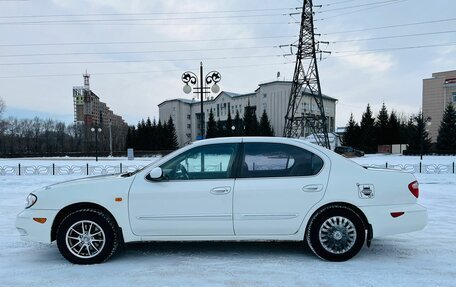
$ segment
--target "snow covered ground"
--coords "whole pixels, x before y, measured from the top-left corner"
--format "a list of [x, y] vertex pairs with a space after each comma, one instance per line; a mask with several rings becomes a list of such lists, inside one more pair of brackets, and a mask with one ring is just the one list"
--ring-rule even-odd
[[[55, 244], [47, 245], [22, 242], [14, 226], [15, 216], [23, 207], [26, 195], [38, 187], [73, 178], [76, 176], [0, 176], [0, 286], [148, 286], [341, 286], [455, 286], [456, 272], [456, 211], [456, 174], [415, 174], [421, 184], [420, 202], [429, 209], [429, 224], [424, 230], [413, 233], [386, 237], [374, 240], [370, 249], [365, 247], [356, 257], [347, 262], [333, 263], [319, 260], [299, 243], [163, 243], [131, 244], [124, 250], [104, 264], [87, 266], [72, 265], [61, 257]], [[420, 161], [417, 157], [383, 156], [376, 155], [354, 160], [363, 164], [394, 163], [415, 163]], [[424, 157], [430, 163], [451, 163], [455, 157]]]

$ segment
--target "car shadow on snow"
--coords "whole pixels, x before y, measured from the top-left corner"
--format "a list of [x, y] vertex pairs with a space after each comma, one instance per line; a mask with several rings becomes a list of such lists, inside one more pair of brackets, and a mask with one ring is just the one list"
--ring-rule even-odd
[[312, 257], [314, 253], [301, 242], [216, 242], [211, 241], [207, 242], [157, 242], [135, 243], [129, 243], [125, 245], [123, 252], [118, 253], [117, 258], [142, 255], [167, 256], [171, 255], [201, 257], [209, 258], [211, 257], [218, 258], [221, 256], [233, 256], [242, 255], [243, 258], [263, 256], [267, 257], [271, 256], [276, 257], [288, 257], [292, 256], [301, 257]]
[[[136, 258], [144, 256], [153, 258], [173, 256], [182, 257], [218, 258], [222, 257], [231, 258], [241, 258], [245, 259], [262, 257], [264, 259], [268, 259], [273, 258], [278, 259], [285, 258], [288, 260], [313, 260], [318, 259], [308, 247], [302, 242], [219, 242], [209, 241], [207, 242], [152, 242], [130, 243], [126, 244], [121, 252], [117, 253], [113, 260], [123, 260], [123, 258]], [[396, 260], [400, 259], [405, 260], [416, 257], [416, 250], [408, 245], [409, 241], [401, 238], [384, 238], [374, 240], [372, 245], [369, 249], [364, 245], [360, 253], [350, 260], [371, 260], [375, 261], [390, 260]]]

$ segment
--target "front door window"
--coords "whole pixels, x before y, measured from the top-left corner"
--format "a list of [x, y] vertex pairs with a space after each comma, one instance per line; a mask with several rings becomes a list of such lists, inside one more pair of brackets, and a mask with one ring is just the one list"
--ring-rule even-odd
[[215, 179], [222, 179], [231, 177], [232, 166], [236, 155], [237, 144], [215, 144], [195, 148], [187, 151], [162, 165], [163, 175], [164, 179], [172, 181], [176, 180]]

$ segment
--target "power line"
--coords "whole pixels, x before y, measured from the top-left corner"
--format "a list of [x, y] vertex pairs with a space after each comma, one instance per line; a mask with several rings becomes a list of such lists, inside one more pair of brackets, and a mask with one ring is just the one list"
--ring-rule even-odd
[[4, 16], [0, 16], [0, 18], [6, 19], [15, 18], [39, 18], [62, 17], [82, 17], [105, 16], [136, 16], [159, 15], [175, 15], [198, 14], [211, 14], [234, 13], [254, 12], [269, 11], [281, 11], [283, 10], [290, 11], [298, 9], [294, 7], [283, 7], [281, 8], [275, 8], [253, 9], [230, 10], [208, 11], [197, 11], [175, 12], [152, 12], [130, 13], [99, 13], [77, 14], [58, 14], [36, 15], [18, 15]]
[[35, 65], [49, 65], [72, 64], [97, 64], [120, 63], [136, 63], [159, 62], [172, 62], [187, 61], [191, 61], [222, 60], [237, 59], [252, 58], [256, 58], [279, 57], [283, 57], [283, 55], [271, 54], [273, 55], [261, 55], [239, 56], [216, 57], [198, 58], [192, 58], [170, 59], [156, 59], [126, 60], [120, 60], [98, 61], [64, 61], [42, 62], [22, 62], [4, 63], [0, 63], [0, 66]]
[[261, 46], [239, 47], [213, 48], [193, 49], [164, 50], [158, 50], [136, 51], [117, 51], [111, 52], [107, 51], [99, 52], [76, 52], [54, 53], [45, 53], [23, 54], [12, 54], [0, 55], [0, 57], [4, 58], [9, 57], [23, 57], [46, 56], [58, 56], [81, 55], [104, 55], [127, 54], [139, 54], [162, 53], [190, 52], [211, 51], [236, 50], [261, 49], [274, 48], [278, 48], [278, 45], [273, 46], [269, 45], [270, 46]]
[[267, 39], [290, 38], [296, 38], [296, 35], [291, 35], [289, 36], [276, 36], [254, 37], [226, 38], [204, 39], [175, 40], [168, 40], [146, 41], [120, 41], [98, 42], [71, 42], [49, 43], [32, 43], [10, 44], [0, 44], [0, 47], [9, 47], [32, 46], [62, 46], [85, 45], [118, 45], [141, 44], [152, 44], [173, 43], [177, 43], [200, 42], [210, 42], [227, 41], [248, 40]]
[[362, 7], [375, 5], [387, 3], [400, 2], [400, 0], [386, 0], [384, 1], [379, 1], [370, 3], [366, 3], [357, 5], [351, 6], [342, 7], [329, 9], [316, 12], [317, 13], [323, 13], [327, 12], [344, 10], [356, 8]]
[[282, 25], [299, 24], [299, 22], [294, 21], [288, 22], [219, 22], [197, 23], [183, 23], [185, 22], [179, 23], [95, 23], [89, 23], [85, 22], [77, 23], [38, 23], [34, 24], [30, 23], [24, 23], [8, 22], [0, 23], [0, 25], [11, 25], [9, 24], [16, 25], [14, 24], [21, 25], [39, 25], [43, 26], [48, 25], [54, 25], [58, 24], [63, 25], [110, 25], [110, 27], [117, 26], [216, 26], [227, 25], [231, 26], [240, 25]]
[[[183, 72], [181, 71], [191, 69], [189, 68], [183, 68], [181, 69], [157, 70], [134, 71], [118, 72], [109, 72], [91, 73], [91, 75], [113, 75], [136, 74], [158, 73], [171, 72]], [[23, 78], [30, 78], [53, 77], [69, 77], [80, 76], [80, 73], [75, 73], [71, 74], [38, 74], [22, 75], [18, 75], [0, 76], [0, 79]], [[294, 64], [294, 61], [288, 61], [286, 62], [265, 63], [257, 64], [238, 65], [226, 66], [220, 66], [217, 68], [221, 69], [242, 68], [247, 67], [268, 66], [279, 65], [283, 65]]]
[[329, 19], [347, 15], [355, 14], [356, 13], [379, 8], [403, 2], [409, 0], [397, 0], [397, 1], [385, 3], [386, 4], [380, 4], [376, 6], [372, 7], [362, 8], [364, 9], [359, 9], [354, 11], [348, 12], [343, 13], [329, 16], [324, 18], [317, 19], [314, 21], [323, 21]]
[[331, 41], [329, 42], [333, 44], [351, 42], [368, 41], [375, 40], [390, 39], [399, 38], [410, 37], [414, 37], [430, 35], [443, 34], [456, 33], [456, 30], [452, 30], [450, 31], [446, 31], [432, 32], [424, 33], [406, 34], [389, 36], [377, 37], [369, 38], [349, 39], [335, 41]]
[[109, 19], [75, 19], [53, 20], [24, 21], [8, 22], [0, 22], [0, 25], [37, 24], [62, 24], [60, 23], [69, 24], [98, 24], [102, 23], [111, 24], [114, 22], [125, 22], [148, 21], [162, 21], [185, 20], [193, 20], [222, 19], [245, 18], [265, 17], [280, 16], [287, 16], [290, 14], [284, 13], [276, 13], [272, 14], [265, 14], [243, 15], [212, 16], [183, 17], [165, 18], [131, 18]]
[[327, 33], [321, 34], [324, 35], [341, 34], [348, 33], [366, 31], [372, 30], [376, 30], [392, 28], [410, 26], [426, 24], [437, 23], [452, 21], [456, 21], [456, 18], [449, 18], [447, 19], [433, 20], [429, 21], [417, 22], [401, 24], [374, 27], [359, 29], [340, 31]]
[[[188, 52], [218, 51], [240, 50], [259, 49], [269, 49], [278, 48], [278, 45], [270, 45], [266, 46], [260, 46], [238, 47], [214, 48], [191, 49], [163, 50], [154, 50], [132, 51], [114, 51], [92, 52], [75, 52], [53, 53], [43, 53], [21, 54], [12, 54], [0, 55], [0, 58], [18, 57], [55, 56], [85, 55], [95, 55], [138, 54], [165, 53]], [[352, 42], [372, 40], [386, 39], [419, 36], [427, 35], [440, 34], [456, 33], [456, 30], [452, 31], [448, 31], [436, 32], [425, 33], [407, 34], [391, 36], [369, 38], [359, 39], [352, 39], [337, 41], [329, 42], [334, 44], [348, 42]], [[336, 53], [346, 53], [346, 51], [333, 52]], [[392, 49], [390, 48], [386, 48], [387, 50]]]
[[319, 4], [324, 7], [325, 6], [330, 6], [342, 4], [350, 2], [360, 1], [358, 0], [344, 0], [346, 1], [331, 2], [333, 3]]
[[389, 51], [395, 51], [404, 50], [417, 49], [435, 47], [452, 46], [456, 45], [456, 42], [452, 42], [448, 43], [433, 44], [425, 45], [418, 45], [414, 46], [396, 47], [386, 48], [370, 49], [364, 50], [342, 51], [337, 51], [332, 53], [337, 54], [342, 54], [349, 53], [349, 55], [332, 56], [331, 58], [334, 57], [342, 57], [359, 55], [364, 54], [369, 54], [378, 52]]

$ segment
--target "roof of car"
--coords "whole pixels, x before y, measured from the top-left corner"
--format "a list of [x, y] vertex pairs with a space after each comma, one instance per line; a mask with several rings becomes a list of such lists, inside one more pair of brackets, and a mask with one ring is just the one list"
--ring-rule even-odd
[[276, 143], [303, 144], [311, 148], [319, 150], [324, 153], [331, 151], [323, 147], [305, 140], [303, 139], [288, 138], [282, 137], [269, 137], [259, 136], [245, 137], [239, 136], [241, 137], [224, 137], [208, 139], [201, 140], [193, 142], [192, 145], [201, 145], [221, 143], [230, 143], [253, 142], [265, 142]]

